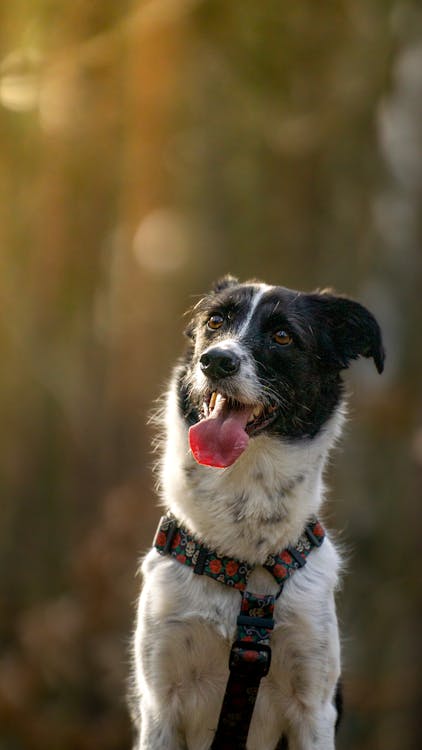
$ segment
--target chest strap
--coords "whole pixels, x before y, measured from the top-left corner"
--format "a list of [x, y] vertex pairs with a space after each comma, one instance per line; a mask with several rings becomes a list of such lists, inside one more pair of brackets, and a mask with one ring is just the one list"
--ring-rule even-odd
[[219, 582], [238, 590], [242, 593], [241, 609], [237, 619], [236, 639], [231, 648], [229, 662], [230, 671], [219, 719], [211, 750], [245, 750], [251, 721], [261, 679], [268, 674], [271, 661], [270, 637], [274, 626], [274, 611], [275, 601], [281, 594], [285, 581], [298, 569], [303, 567], [310, 552], [321, 545], [325, 536], [324, 527], [314, 518], [306, 526], [297, 544], [267, 558], [263, 566], [272, 574], [279, 586], [277, 595], [259, 595], [246, 591], [247, 580], [254, 567], [243, 561], [219, 555], [202, 544], [170, 514], [161, 518], [153, 544], [160, 554], [172, 556], [180, 563], [192, 568], [195, 574], [208, 576]]
[[[219, 582], [243, 592], [246, 588], [248, 578], [254, 567], [246, 562], [222, 555], [210, 550], [176, 520], [172, 515], [168, 514], [161, 518], [154, 538], [153, 545], [161, 554], [168, 554], [176, 559], [180, 563], [192, 568], [195, 574], [208, 576]], [[290, 546], [276, 554], [269, 555], [263, 565], [274, 578], [280, 587], [280, 593], [285, 581], [298, 569], [304, 566], [308, 555], [314, 547], [320, 547], [325, 537], [324, 529], [317, 519], [313, 518], [305, 527], [304, 531], [295, 546]]]
[[274, 623], [273, 617], [275, 596], [258, 596], [245, 591], [243, 594], [240, 613], [237, 619], [237, 637], [231, 648], [229, 663], [230, 673], [226, 688], [217, 728], [212, 745], [210, 750], [244, 750], [246, 744], [261, 678], [268, 674], [271, 661], [270, 639]]

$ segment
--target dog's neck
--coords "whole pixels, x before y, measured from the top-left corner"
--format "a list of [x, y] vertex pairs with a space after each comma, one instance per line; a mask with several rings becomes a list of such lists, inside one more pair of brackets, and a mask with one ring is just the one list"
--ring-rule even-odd
[[166, 420], [166, 440], [162, 463], [161, 478], [162, 499], [166, 507], [210, 548], [220, 553], [256, 564], [263, 563], [268, 555], [296, 542], [309, 518], [319, 513], [324, 494], [323, 469], [329, 450], [340, 433], [343, 420], [343, 408], [338, 411], [315, 438], [293, 443], [263, 435], [253, 438], [244, 454], [228, 469], [218, 469], [197, 465], [188, 448], [188, 430], [179, 412], [177, 394], [170, 392], [167, 399]]

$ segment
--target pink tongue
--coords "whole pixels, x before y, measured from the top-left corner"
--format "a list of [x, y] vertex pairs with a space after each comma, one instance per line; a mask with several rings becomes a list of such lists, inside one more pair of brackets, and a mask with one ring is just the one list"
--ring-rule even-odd
[[202, 420], [189, 429], [189, 441], [192, 452], [197, 462], [201, 464], [221, 468], [227, 467], [234, 463], [248, 445], [249, 437], [245, 431], [246, 426], [252, 411], [251, 407], [246, 407], [239, 409], [229, 409], [225, 398], [217, 396], [216, 403], [211, 415], [207, 418]]

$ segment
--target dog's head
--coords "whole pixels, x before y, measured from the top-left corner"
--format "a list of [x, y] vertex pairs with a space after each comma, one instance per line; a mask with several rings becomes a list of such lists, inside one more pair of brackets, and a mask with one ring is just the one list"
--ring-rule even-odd
[[264, 433], [291, 441], [314, 438], [332, 415], [341, 401], [342, 387], [340, 372], [359, 356], [372, 357], [379, 373], [383, 370], [384, 354], [379, 327], [371, 312], [355, 301], [326, 292], [308, 294], [257, 282], [241, 283], [231, 277], [225, 277], [196, 305], [186, 332], [190, 342], [181, 381], [181, 403], [184, 416], [190, 428], [190, 445], [197, 462], [217, 467], [230, 466], [247, 447], [249, 439]]

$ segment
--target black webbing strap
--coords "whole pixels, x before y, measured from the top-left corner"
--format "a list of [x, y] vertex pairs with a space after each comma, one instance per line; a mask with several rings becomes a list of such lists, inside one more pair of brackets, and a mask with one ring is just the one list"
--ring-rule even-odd
[[249, 592], [243, 592], [241, 610], [237, 620], [237, 638], [231, 649], [229, 665], [230, 673], [224, 697], [218, 725], [211, 750], [245, 750], [251, 721], [261, 679], [268, 674], [271, 660], [270, 637], [274, 624], [273, 616], [275, 596], [257, 596]]

